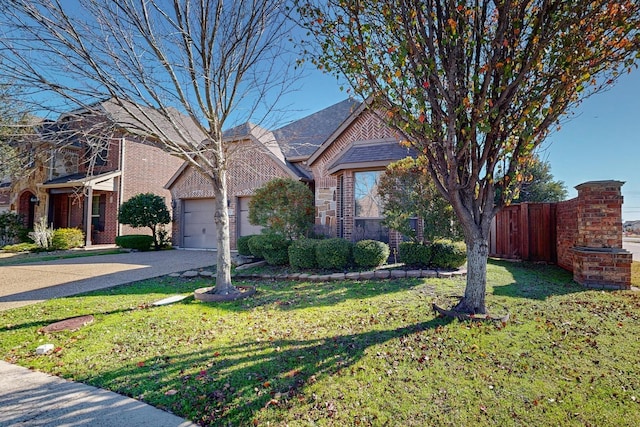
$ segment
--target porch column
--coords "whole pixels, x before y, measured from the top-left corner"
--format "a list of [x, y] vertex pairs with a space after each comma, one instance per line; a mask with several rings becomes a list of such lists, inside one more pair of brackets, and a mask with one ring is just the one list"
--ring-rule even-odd
[[91, 236], [92, 216], [93, 187], [88, 185], [87, 189], [86, 200], [85, 207], [86, 205], [85, 214], [85, 232], [86, 234], [85, 247], [90, 247], [92, 244]]

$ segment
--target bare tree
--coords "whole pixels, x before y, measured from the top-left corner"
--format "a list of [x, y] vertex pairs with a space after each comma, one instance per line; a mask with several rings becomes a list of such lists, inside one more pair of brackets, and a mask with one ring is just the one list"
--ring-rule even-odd
[[[209, 180], [215, 199], [215, 221], [217, 233], [217, 281], [214, 293], [225, 295], [238, 293], [229, 276], [231, 268], [226, 177], [228, 160], [223, 141], [223, 129], [250, 119], [259, 123], [273, 108], [290, 83], [292, 68], [283, 61], [287, 29], [284, 0], [241, 0], [226, 2], [222, 0], [122, 0], [115, 2], [108, 0], [8, 0], [0, 2], [0, 74], [8, 76], [28, 90], [31, 98], [47, 111], [74, 108], [89, 109], [96, 100], [110, 98], [125, 112], [125, 127], [186, 161]], [[195, 133], [185, 130], [196, 127]]]

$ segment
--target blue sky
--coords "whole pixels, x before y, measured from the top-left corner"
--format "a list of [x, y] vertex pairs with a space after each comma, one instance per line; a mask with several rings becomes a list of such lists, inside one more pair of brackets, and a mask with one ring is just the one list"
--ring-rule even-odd
[[[623, 212], [623, 220], [640, 220], [640, 70], [635, 70], [630, 74], [623, 75], [614, 87], [605, 92], [593, 95], [585, 100], [574, 112], [570, 119], [564, 122], [560, 130], [552, 133], [541, 147], [540, 156], [551, 164], [551, 170], [555, 179], [563, 181], [568, 189], [570, 198], [577, 196], [575, 186], [584, 182], [599, 180], [617, 180], [626, 182], [621, 189], [624, 197]], [[349, 94], [339, 90], [339, 85], [335, 78], [313, 70], [300, 84], [301, 90], [289, 96], [291, 108], [295, 110], [291, 118], [301, 117], [322, 109], [346, 98]]]

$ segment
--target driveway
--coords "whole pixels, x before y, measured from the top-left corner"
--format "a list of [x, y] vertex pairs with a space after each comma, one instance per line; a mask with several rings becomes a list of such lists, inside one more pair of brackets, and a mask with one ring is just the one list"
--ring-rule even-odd
[[209, 251], [171, 250], [165, 251], [136, 252], [65, 259], [0, 267], [0, 311], [36, 303], [53, 298], [57, 298], [109, 287], [183, 271], [208, 267], [216, 264], [216, 253]]
[[623, 240], [623, 249], [625, 249], [633, 254], [633, 261], [640, 261], [640, 238], [628, 238], [624, 237]]

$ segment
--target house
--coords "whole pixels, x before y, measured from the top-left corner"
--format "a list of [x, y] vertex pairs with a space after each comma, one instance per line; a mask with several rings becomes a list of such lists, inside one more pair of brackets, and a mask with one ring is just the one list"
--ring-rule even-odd
[[[23, 215], [27, 228], [33, 228], [34, 223], [43, 217], [55, 228], [78, 227], [86, 233], [86, 245], [99, 244], [114, 244], [116, 236], [126, 234], [148, 234], [148, 230], [136, 229], [118, 224], [117, 218], [119, 206], [134, 195], [149, 192], [163, 196], [169, 202], [170, 193], [164, 188], [164, 184], [182, 164], [182, 160], [167, 153], [132, 131], [125, 118], [126, 114], [119, 104], [112, 100], [105, 100], [85, 109], [64, 114], [55, 121], [44, 121], [36, 126], [36, 132], [28, 141], [21, 143], [21, 150], [28, 158], [27, 173], [12, 182], [8, 203], [9, 209]], [[0, 202], [4, 200], [0, 190]]]
[[[369, 109], [369, 104], [346, 100], [274, 130], [268, 130], [254, 124], [248, 123], [225, 132], [225, 145], [228, 155], [228, 171], [227, 175], [231, 246], [235, 248], [236, 239], [241, 236], [259, 233], [261, 228], [248, 223], [249, 203], [254, 191], [273, 178], [288, 177], [307, 183], [315, 194], [315, 232], [330, 236], [337, 236], [352, 240], [370, 238], [396, 244], [402, 236], [383, 227], [381, 202], [377, 193], [377, 180], [388, 164], [412, 154], [410, 150], [400, 145], [402, 136], [387, 126], [381, 118]], [[173, 211], [173, 245], [184, 248], [216, 248], [215, 225], [213, 221], [213, 196], [210, 186], [198, 171], [185, 163], [167, 183], [166, 188], [171, 192]]]

